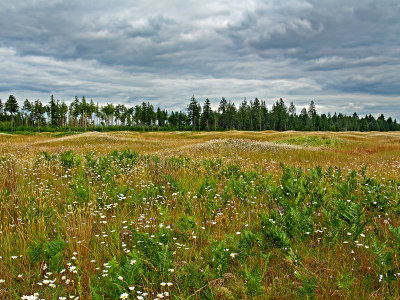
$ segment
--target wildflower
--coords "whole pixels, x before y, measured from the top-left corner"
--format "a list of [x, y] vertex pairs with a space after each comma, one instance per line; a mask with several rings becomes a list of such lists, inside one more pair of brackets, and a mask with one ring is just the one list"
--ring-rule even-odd
[[130, 286], [129, 289], [131, 291], [132, 291], [136, 288], [134, 286]]
[[76, 273], [76, 266], [70, 266], [69, 268], [70, 272], [72, 272]]
[[50, 282], [49, 287], [54, 288], [57, 286], [53, 283], [51, 283]]
[[136, 260], [131, 260], [130, 263], [131, 265], [136, 264]]
[[174, 269], [168, 269], [169, 272], [174, 272]]
[[167, 284], [169, 287], [173, 285], [173, 283], [172, 282], [168, 282]]
[[143, 300], [145, 298], [141, 296], [137, 296], [137, 299], [139, 300]]
[[232, 258], [236, 258], [234, 257], [238, 255], [238, 253], [231, 253], [230, 256]]
[[0, 279], [0, 284], [3, 283], [5, 283], [5, 280], [4, 279]]
[[160, 284], [161, 286], [165, 286], [167, 284], [165, 282], [161, 282]]
[[164, 298], [164, 295], [162, 294], [157, 294], [157, 298], [161, 298], [159, 299]]
[[124, 279], [122, 278], [124, 277], [120, 276], [117, 278], [122, 281]]
[[120, 295], [120, 299], [128, 299], [129, 295], [128, 293], [124, 293]]

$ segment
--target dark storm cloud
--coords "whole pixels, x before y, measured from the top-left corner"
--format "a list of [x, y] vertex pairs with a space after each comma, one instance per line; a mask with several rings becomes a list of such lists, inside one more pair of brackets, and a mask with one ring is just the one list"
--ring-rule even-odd
[[133, 104], [147, 99], [168, 108], [184, 108], [189, 97], [194, 94], [199, 98], [219, 99], [222, 95], [238, 102], [245, 97], [249, 99], [257, 96], [270, 102], [279, 97], [302, 104], [314, 99], [320, 105], [316, 107], [322, 111], [336, 109], [348, 113], [357, 107], [361, 112], [368, 108], [375, 114], [384, 110], [399, 118], [400, 40], [398, 33], [400, 29], [400, 4], [397, 0], [371, 1], [339, 0], [311, 1], [227, 1], [93, 1], [37, 0], [12, 2], [0, 0], [0, 63], [3, 71], [0, 76], [0, 96], [5, 99], [10, 92], [19, 98], [36, 97], [47, 99], [51, 92], [68, 101], [76, 95], [85, 95], [103, 102], [112, 101]]

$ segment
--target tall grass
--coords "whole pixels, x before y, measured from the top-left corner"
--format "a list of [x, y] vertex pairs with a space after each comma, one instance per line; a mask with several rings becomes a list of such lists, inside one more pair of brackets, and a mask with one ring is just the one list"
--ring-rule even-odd
[[[179, 299], [328, 298], [398, 298], [400, 269], [398, 254], [400, 249], [399, 184], [396, 136], [356, 136], [350, 148], [351, 136], [332, 134], [332, 140], [341, 139], [347, 142], [297, 147], [285, 146], [275, 142], [292, 138], [293, 132], [287, 135], [238, 133], [199, 135], [195, 138], [165, 133], [132, 135], [121, 132], [113, 135], [52, 137], [48, 136], [29, 136], [23, 141], [19, 136], [3, 137], [9, 143], [0, 147], [3, 156], [0, 161], [0, 298], [9, 299], [65, 299], [117, 299], [121, 298], [138, 299], [170, 298]], [[376, 139], [393, 139], [391, 144], [377, 152]], [[371, 151], [362, 154], [363, 161], [351, 153], [357, 148]]]

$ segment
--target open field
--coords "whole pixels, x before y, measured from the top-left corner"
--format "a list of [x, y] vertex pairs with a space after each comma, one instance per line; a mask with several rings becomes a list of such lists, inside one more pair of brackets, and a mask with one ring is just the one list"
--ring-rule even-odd
[[284, 298], [363, 299], [400, 298], [400, 272], [400, 204], [399, 194], [400, 168], [400, 133], [320, 132], [159, 132], [143, 133], [131, 132], [66, 134], [46, 133], [31, 135], [0, 135], [0, 299], [15, 299], [39, 293], [38, 299], [153, 299], [157, 298], [178, 299], [280, 299]]

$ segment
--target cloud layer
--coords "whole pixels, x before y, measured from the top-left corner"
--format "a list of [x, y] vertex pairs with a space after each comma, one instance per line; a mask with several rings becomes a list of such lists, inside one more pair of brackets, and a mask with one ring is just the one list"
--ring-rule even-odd
[[216, 102], [223, 96], [238, 103], [245, 97], [252, 99], [257, 96], [271, 103], [281, 97], [302, 106], [315, 99], [319, 112], [333, 111], [384, 114], [400, 119], [400, 36], [400, 2], [396, 0], [370, 1], [343, 0], [233, 1], [224, 0], [216, 1], [160, 1], [156, 0], [136, 1], [89, 1], [38, 0], [9, 2], [0, 0], [0, 98], [5, 99], [12, 93], [20, 100], [40, 98], [46, 101], [53, 92], [57, 98], [69, 101], [76, 95], [95, 99], [102, 103], [111, 102], [134, 105], [145, 99], [168, 109], [184, 109], [189, 99], [193, 94], [201, 101], [208, 97]]

